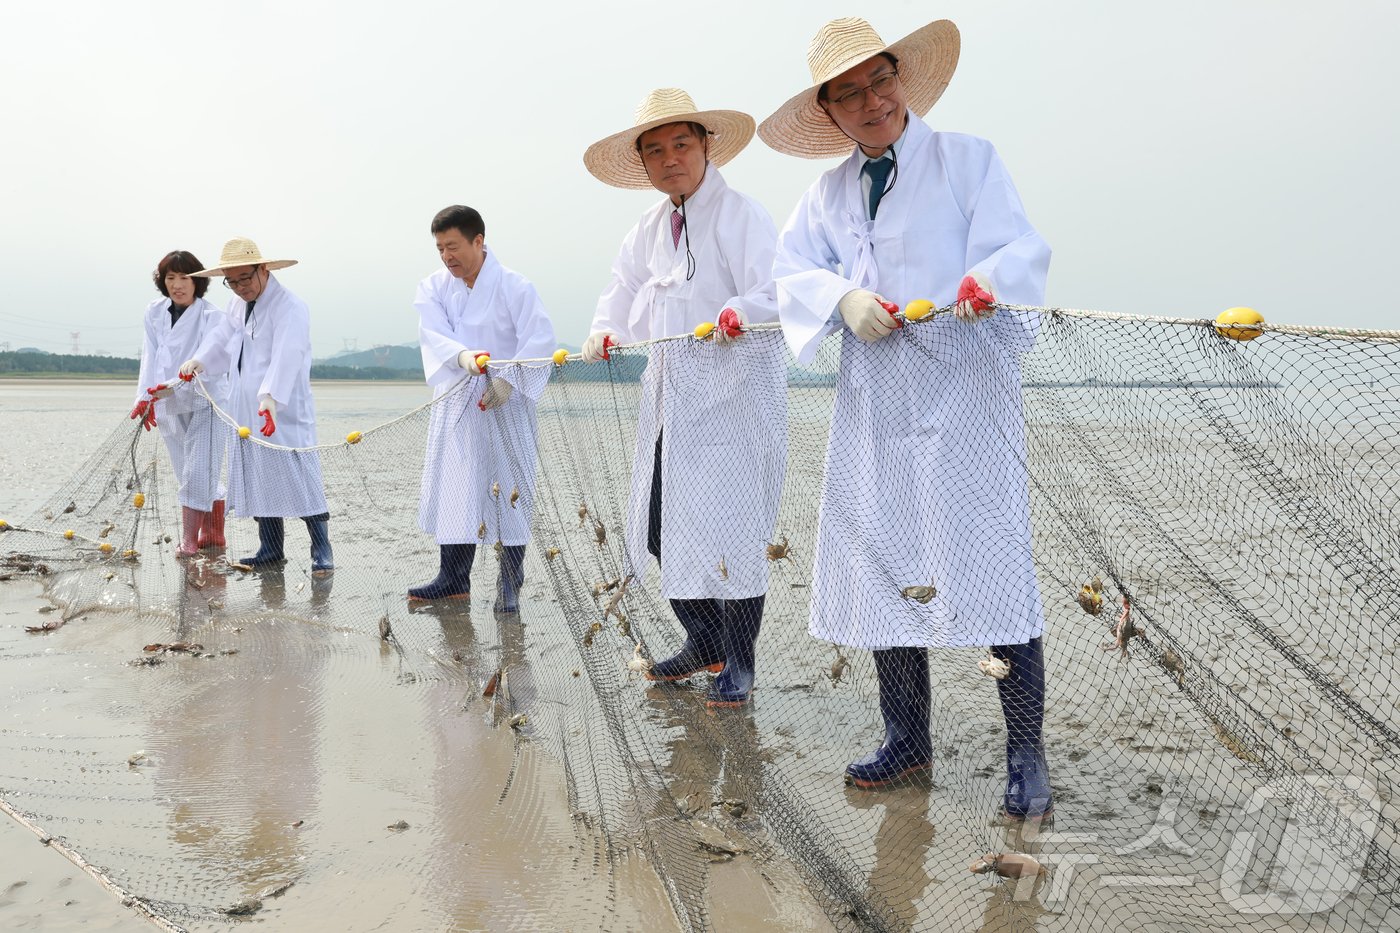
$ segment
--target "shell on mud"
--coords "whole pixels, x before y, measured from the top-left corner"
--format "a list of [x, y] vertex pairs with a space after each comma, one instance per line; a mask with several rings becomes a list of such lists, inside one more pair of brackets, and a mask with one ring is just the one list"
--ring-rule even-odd
[[556, 547], [551, 547], [546, 549], [545, 554], [547, 560], [552, 561], [561, 554], [560, 548]]

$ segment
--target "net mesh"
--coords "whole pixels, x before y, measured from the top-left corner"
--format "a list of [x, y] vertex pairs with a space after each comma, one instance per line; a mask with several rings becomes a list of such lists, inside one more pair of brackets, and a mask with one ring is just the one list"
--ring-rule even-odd
[[[177, 560], [182, 508], [164, 444], [126, 420], [41, 508], [0, 535], [0, 574], [41, 579], [50, 613], [0, 635], [11, 722], [0, 733], [0, 796], [174, 924], [218, 924], [251, 898], [292, 918], [293, 884], [341, 872], [411, 893], [343, 916], [347, 928], [550, 928], [573, 916], [605, 929], [725, 927], [739, 861], [770, 891], [780, 923], [854, 929], [1374, 930], [1400, 926], [1395, 765], [1400, 728], [1394, 709], [1400, 341], [1394, 335], [1346, 336], [1274, 329], [1251, 343], [1225, 339], [1209, 324], [1007, 309], [972, 328], [943, 315], [895, 333], [888, 350], [925, 361], [917, 382], [876, 375], [838, 387], [843, 345], [830, 337], [810, 366], [795, 365], [776, 331], [756, 329], [730, 347], [690, 338], [614, 350], [608, 365], [501, 364], [402, 418], [312, 451], [291, 451], [240, 438], [224, 418], [184, 456], [226, 487], [229, 464], [259, 462], [257, 476], [322, 476], [336, 570], [313, 575], [304, 523], [286, 518], [286, 565], [245, 569], [260, 531], [246, 516], [227, 519], [227, 546]], [[425, 449], [463, 436], [497, 454], [438, 459], [472, 551], [469, 599], [406, 602], [405, 591], [439, 571], [439, 547], [418, 530]], [[1044, 615], [1044, 744], [1054, 796], [1053, 817], [1025, 822], [1006, 816], [1008, 728], [1034, 731], [1040, 706], [1027, 655], [988, 648], [1014, 618]], [[666, 685], [644, 671], [685, 646], [732, 656], [757, 625], [753, 699], [732, 709], [707, 704], [728, 681], [703, 673]], [[927, 709], [930, 768], [877, 791], [849, 785], [842, 774], [895, 730], [918, 732]], [[814, 597], [867, 627], [840, 645], [808, 635]], [[859, 405], [906, 413], [883, 449], [860, 449]], [[491, 378], [523, 386], [548, 376], [542, 394], [483, 411], [476, 405]], [[510, 859], [569, 880], [541, 894], [512, 889]], [[911, 643], [953, 643], [911, 655], [881, 676], [871, 649]], [[995, 355], [993, 324], [1028, 337], [1020, 357]], [[529, 530], [521, 571], [510, 560], [514, 522]], [[1011, 558], [1028, 543], [1034, 561], [1029, 588]], [[954, 371], [976, 391], [950, 395], [940, 374]], [[322, 425], [358, 427], [350, 411], [322, 414]], [[519, 613], [499, 611], [519, 584]]]

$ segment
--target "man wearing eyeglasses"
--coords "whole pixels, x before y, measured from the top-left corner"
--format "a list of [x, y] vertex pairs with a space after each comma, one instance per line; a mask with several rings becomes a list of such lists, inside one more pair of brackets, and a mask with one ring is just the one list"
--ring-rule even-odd
[[[1032, 558], [1019, 357], [1035, 343], [1039, 319], [995, 304], [1041, 305], [1051, 250], [1030, 224], [1004, 165], [989, 142], [971, 136], [933, 131], [922, 119], [948, 86], [958, 59], [961, 38], [952, 22], [938, 20], [889, 45], [861, 18], [828, 22], [809, 47], [812, 84], [778, 109], [757, 131], [774, 150], [807, 158], [848, 157], [808, 189], [779, 237], [774, 273], [784, 334], [800, 363], [811, 361], [825, 335], [840, 332], [839, 373], [816, 542], [809, 629], [818, 638], [873, 651], [885, 734], [881, 747], [846, 766], [848, 784], [877, 788], [931, 768], [929, 647], [987, 646], [1010, 670], [992, 664], [1007, 732], [1005, 814], [1012, 819], [1048, 816], [1053, 802], [1041, 735], [1045, 688], [1041, 637], [1045, 619]], [[955, 307], [953, 315], [902, 327], [893, 312], [915, 298]]]
[[[261, 435], [280, 448], [302, 448], [316, 445], [315, 409], [309, 382], [311, 355], [308, 307], [270, 273], [296, 264], [296, 260], [268, 260], [251, 240], [237, 237], [225, 243], [218, 266], [196, 272], [195, 276], [221, 276], [233, 294], [220, 324], [179, 371], [187, 381], [202, 372], [233, 375], [232, 416], [242, 425], [257, 425]], [[255, 517], [259, 532], [259, 550], [241, 562], [256, 567], [284, 564], [284, 518], [302, 517], [310, 536], [312, 573], [323, 576], [333, 569], [326, 502], [318, 456], [313, 452], [291, 452], [236, 438], [231, 443], [228, 507], [235, 515]]]

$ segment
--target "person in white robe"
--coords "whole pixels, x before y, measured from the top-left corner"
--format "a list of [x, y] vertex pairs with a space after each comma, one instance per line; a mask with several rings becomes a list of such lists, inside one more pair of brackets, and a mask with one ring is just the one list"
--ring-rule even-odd
[[[1005, 810], [1010, 817], [1041, 817], [1051, 812], [1052, 796], [1041, 736], [1044, 703], [1043, 612], [1032, 559], [1019, 357], [1034, 345], [1038, 327], [1034, 312], [1015, 312], [995, 304], [1040, 305], [1051, 251], [1028, 221], [1007, 171], [990, 142], [970, 136], [934, 131], [921, 120], [945, 89], [959, 58], [960, 36], [952, 22], [936, 21], [888, 45], [864, 19], [848, 18], [827, 23], [813, 41], [809, 55], [812, 84], [765, 120], [758, 133], [774, 150], [806, 158], [847, 156], [808, 188], [780, 234], [774, 271], [783, 330], [799, 362], [810, 361], [826, 334], [840, 333], [839, 373], [814, 556], [810, 630], [815, 637], [874, 651], [886, 737], [878, 751], [847, 766], [848, 783], [875, 788], [932, 767], [928, 647], [984, 645], [1011, 670], [997, 685], [1008, 732]], [[893, 311], [914, 298], [957, 307], [955, 314], [901, 327]]]
[[[146, 428], [157, 427], [167, 450], [181, 505], [181, 533], [176, 556], [188, 557], [205, 548], [224, 547], [225, 500], [219, 484], [227, 433], [214, 415], [210, 403], [177, 379], [179, 365], [218, 324], [222, 313], [204, 298], [209, 279], [191, 276], [204, 266], [191, 252], [176, 249], [161, 259], [152, 278], [162, 297], [150, 303], [144, 314], [144, 337], [139, 370], [137, 398], [130, 417], [141, 418]], [[227, 379], [211, 379], [204, 381], [214, 405], [227, 405]]]
[[221, 277], [236, 296], [229, 302], [219, 327], [202, 341], [196, 353], [180, 367], [181, 376], [189, 380], [199, 373], [226, 375], [232, 380], [230, 413], [241, 426], [255, 427], [268, 443], [234, 437], [230, 442], [228, 501], [231, 513], [256, 518], [259, 534], [259, 551], [241, 562], [256, 567], [281, 566], [285, 561], [285, 517], [301, 517], [309, 531], [312, 575], [325, 575], [334, 569], [329, 534], [329, 519], [318, 453], [306, 449], [316, 446], [316, 418], [310, 383], [311, 350], [309, 312], [306, 304], [270, 274], [296, 264], [296, 260], [270, 260], [263, 257], [253, 240], [235, 237], [224, 244], [219, 265], [196, 273], [200, 276]]
[[653, 556], [660, 562], [660, 593], [668, 599], [687, 636], [678, 653], [655, 663], [648, 679], [673, 683], [703, 671], [719, 674], [707, 692], [707, 706], [729, 707], [747, 704], [754, 682], [755, 656], [769, 574], [766, 545], [772, 542], [786, 465], [786, 352], [774, 333], [745, 334], [745, 325], [778, 320], [771, 270], [777, 229], [759, 203], [729, 187], [718, 170], [751, 142], [755, 122], [745, 113], [723, 110], [698, 111], [689, 95], [678, 89], [658, 89], [646, 96], [631, 127], [591, 145], [583, 158], [590, 172], [610, 186], [632, 189], [654, 188], [667, 196], [646, 211], [623, 240], [582, 350], [585, 361], [607, 360], [610, 346], [692, 333], [701, 322], [715, 322], [714, 338], [652, 344], [643, 376], [626, 534], [629, 573], [644, 580]]
[[438, 577], [407, 592], [411, 601], [470, 597], [470, 572], [479, 540], [501, 545], [495, 610], [516, 613], [534, 504], [536, 469], [536, 404], [549, 380], [549, 365], [477, 365], [480, 355], [502, 359], [547, 359], [554, 352], [555, 332], [532, 282], [501, 264], [485, 242], [485, 225], [480, 213], [470, 207], [455, 205], [438, 212], [430, 226], [444, 267], [420, 282], [414, 302], [420, 320], [419, 333], [425, 376], [434, 398], [421, 483], [419, 523], [423, 531], [434, 536], [441, 552]]

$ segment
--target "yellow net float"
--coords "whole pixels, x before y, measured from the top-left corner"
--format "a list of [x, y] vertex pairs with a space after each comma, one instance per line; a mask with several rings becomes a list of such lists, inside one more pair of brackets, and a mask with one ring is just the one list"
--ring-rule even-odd
[[111, 554], [114, 549], [110, 543], [104, 542], [99, 545], [99, 550], [102, 554], [107, 555]]
[[345, 441], [349, 444], [358, 444], [362, 439], [363, 433], [359, 431], [352, 431], [346, 435]]
[[933, 302], [923, 299], [917, 299], [909, 302], [905, 307], [903, 313], [905, 320], [910, 321], [916, 321], [928, 316], [937, 307]]
[[1221, 336], [1238, 341], [1249, 341], [1264, 333], [1258, 325], [1264, 324], [1264, 318], [1258, 311], [1247, 307], [1233, 307], [1224, 311], [1216, 318], [1215, 329]]
[[708, 339], [712, 334], [715, 329], [715, 323], [708, 321], [704, 321], [697, 325], [694, 330], [694, 335], [697, 339], [702, 340]]
[[8, 522], [4, 520], [0, 520], [0, 532], [7, 530], [10, 527]]
[[145, 501], [144, 493], [138, 492], [132, 497], [132, 504], [134, 508], [139, 509], [143, 508]]
[[553, 353], [552, 358], [555, 365], [560, 366], [564, 365], [567, 360], [569, 353], [567, 349], [563, 348], [559, 348]]
[[475, 358], [475, 364], [478, 370], [485, 372], [488, 363], [490, 359], [490, 354], [482, 353]]
[[63, 533], [63, 537], [67, 540], [73, 540], [75, 536], [75, 531], [71, 530], [67, 530]]
[[238, 435], [240, 439], [248, 439], [251, 434], [251, 429], [246, 426], [240, 426], [238, 430]]

